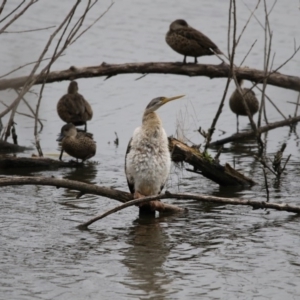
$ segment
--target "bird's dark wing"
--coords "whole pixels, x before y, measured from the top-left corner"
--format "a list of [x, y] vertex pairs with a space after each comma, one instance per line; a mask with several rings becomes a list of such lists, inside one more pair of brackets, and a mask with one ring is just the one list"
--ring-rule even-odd
[[222, 53], [218, 48], [216, 44], [210, 40], [211, 39], [199, 31], [191, 27], [187, 27], [189, 28], [183, 28], [179, 30], [178, 29], [178, 34], [183, 35], [181, 36], [185, 37], [190, 40], [194, 40], [196, 42], [202, 47], [208, 49], [210, 48], [216, 51], [217, 53], [222, 54]]
[[77, 136], [76, 136], [78, 139], [83, 138], [88, 138], [92, 140], [93, 140], [93, 134], [89, 132], [86, 132], [80, 129], [77, 129]]
[[128, 144], [125, 157], [125, 172], [128, 185], [129, 189], [132, 194], [134, 194], [135, 190], [134, 189], [134, 183], [133, 178], [130, 178], [130, 176], [128, 174], [126, 161], [127, 159], [127, 157], [131, 150], [131, 146], [132, 138], [131, 138]]

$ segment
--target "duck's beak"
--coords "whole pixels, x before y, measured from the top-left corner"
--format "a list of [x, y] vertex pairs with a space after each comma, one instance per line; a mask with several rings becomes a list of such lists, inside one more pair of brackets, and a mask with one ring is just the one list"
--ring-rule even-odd
[[63, 140], [64, 136], [62, 133], [60, 133], [56, 141], [60, 141], [59, 142]]
[[163, 104], [167, 103], [171, 101], [176, 100], [185, 96], [186, 95], [179, 95], [181, 96], [176, 96], [168, 98], [166, 98], [163, 100]]

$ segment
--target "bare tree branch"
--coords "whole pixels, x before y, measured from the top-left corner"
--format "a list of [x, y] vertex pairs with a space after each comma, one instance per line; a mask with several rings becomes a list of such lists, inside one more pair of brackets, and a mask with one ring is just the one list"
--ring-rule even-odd
[[[152, 74], [168, 74], [188, 76], [192, 77], [199, 76], [203, 76], [211, 78], [228, 78], [230, 75], [230, 66], [226, 64], [215, 65], [201, 64], [186, 64], [170, 62], [151, 62], [147, 63], [138, 63], [112, 64], [102, 63], [101, 65], [78, 68], [73, 66], [68, 69], [59, 71], [54, 71], [49, 73], [45, 82], [45, 75], [35, 76], [35, 84], [49, 83], [73, 79], [99, 77], [110, 77], [125, 74], [143, 74], [147, 73]], [[267, 83], [279, 87], [293, 90], [300, 91], [300, 77], [287, 75], [272, 71], [272, 72], [267, 75]], [[265, 76], [264, 71], [248, 68], [235, 68], [235, 73], [237, 78], [252, 81], [258, 84], [262, 83]], [[25, 76], [12, 79], [4, 79], [0, 80], [0, 90], [3, 90], [11, 88], [18, 88], [24, 85], [29, 76]]]
[[[286, 126], [290, 126], [300, 121], [300, 115], [296, 117], [290, 118], [285, 120], [272, 123], [269, 123], [268, 125], [260, 127], [257, 129], [260, 134], [277, 128], [280, 127]], [[219, 140], [213, 142], [209, 144], [209, 147], [219, 146], [230, 142], [240, 140], [244, 138], [250, 137], [254, 137], [255, 133], [252, 131], [248, 131], [246, 132], [233, 134], [232, 136]]]
[[[6, 28], [7, 28], [17, 19], [27, 11], [29, 7], [36, 3], [39, 0], [31, 0], [28, 4], [21, 12], [16, 15], [6, 24], [0, 29], [0, 34], [4, 32]], [[22, 0], [24, 1], [16, 7], [13, 11], [0, 21], [0, 23], [2, 22], [8, 17], [16, 11], [25, 1], [26, 0]]]
[[53, 26], [52, 26], [41, 28], [28, 30], [18, 31], [4, 31], [2, 32], [8, 34], [15, 33], [22, 33], [29, 32], [40, 31], [50, 29], [56, 27], [55, 25]]

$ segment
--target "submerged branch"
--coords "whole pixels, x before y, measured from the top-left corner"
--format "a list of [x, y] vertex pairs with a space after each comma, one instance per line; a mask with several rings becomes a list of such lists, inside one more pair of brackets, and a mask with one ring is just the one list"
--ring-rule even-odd
[[255, 209], [272, 209], [296, 213], [300, 213], [300, 207], [286, 204], [272, 203], [267, 202], [263, 201], [242, 199], [238, 198], [227, 198], [205, 195], [201, 194], [181, 193], [171, 193], [166, 190], [165, 194], [161, 194], [156, 196], [146, 197], [147, 198], [133, 200], [126, 203], [118, 206], [110, 210], [83, 223], [78, 226], [79, 229], [86, 229], [90, 225], [95, 222], [111, 214], [131, 206], [152, 201], [155, 200], [170, 199], [193, 200], [197, 200], [202, 202], [220, 204], [238, 205], [247, 206], [251, 206]]
[[[189, 76], [191, 77], [198, 76], [205, 76], [211, 78], [226, 78], [231, 77], [230, 66], [226, 64], [213, 65], [195, 64], [186, 64], [170, 62], [152, 62], [148, 63], [138, 63], [112, 64], [102, 63], [102, 65], [78, 68], [73, 66], [66, 70], [56, 71], [51, 72], [47, 75], [40, 75], [34, 78], [35, 84], [49, 83], [66, 80], [72, 80], [80, 78], [101, 77], [101, 76], [110, 77], [122, 74], [169, 74]], [[267, 73], [267, 84], [293, 90], [300, 91], [300, 77], [286, 75], [276, 72]], [[247, 68], [235, 68], [235, 74], [237, 78], [252, 81], [258, 83], [262, 83], [266, 76], [264, 71]], [[24, 85], [27, 79], [27, 76], [17, 78], [0, 80], [0, 90], [4, 90], [10, 88], [18, 88]]]
[[[169, 199], [196, 200], [211, 203], [236, 205], [251, 206], [255, 209], [272, 209], [296, 213], [300, 213], [300, 207], [286, 204], [270, 203], [263, 201], [251, 200], [235, 198], [225, 198], [199, 194], [183, 193], [174, 193], [166, 192], [162, 194], [141, 199], [132, 200], [132, 196], [130, 193], [106, 187], [94, 185], [72, 180], [43, 177], [33, 177], [26, 176], [22, 177], [0, 177], [0, 186], [25, 185], [39, 185], [54, 186], [58, 188], [67, 188], [80, 191], [86, 194], [91, 194], [105, 197], [119, 201], [124, 203], [127, 202], [126, 205], [121, 205], [105, 213], [105, 216], [130, 206], [139, 204], [155, 200]], [[174, 212], [185, 211], [177, 206], [167, 204], [163, 204], [165, 211]], [[85, 228], [97, 220], [101, 218], [101, 215], [79, 226]]]

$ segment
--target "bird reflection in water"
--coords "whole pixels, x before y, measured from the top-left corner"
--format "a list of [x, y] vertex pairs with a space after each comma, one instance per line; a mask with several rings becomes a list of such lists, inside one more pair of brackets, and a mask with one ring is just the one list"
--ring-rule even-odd
[[134, 225], [129, 230], [128, 240], [127, 243], [132, 246], [124, 253], [125, 257], [123, 261], [124, 265], [128, 268], [128, 276], [125, 276], [123, 284], [131, 287], [133, 291], [135, 290], [140, 294], [142, 290], [145, 296], [152, 295], [156, 299], [162, 297], [168, 293], [167, 286], [171, 283], [172, 279], [166, 276], [163, 266], [170, 252], [169, 242], [168, 238], [160, 224], [165, 221], [167, 217], [152, 218], [149, 216], [143, 216], [134, 221]]
[[[84, 166], [80, 166], [75, 168], [70, 169], [69, 168], [67, 172], [63, 174], [63, 178], [65, 179], [78, 181], [91, 184], [95, 184], [96, 182], [97, 170], [98, 166], [97, 163], [89, 162], [87, 162]], [[66, 189], [63, 190], [65, 191], [61, 194], [61, 198], [65, 200], [69, 200], [67, 199], [74, 200], [78, 196], [79, 192], [74, 190]], [[87, 195], [84, 197], [88, 197], [92, 199], [93, 199], [97, 196], [91, 195]]]

